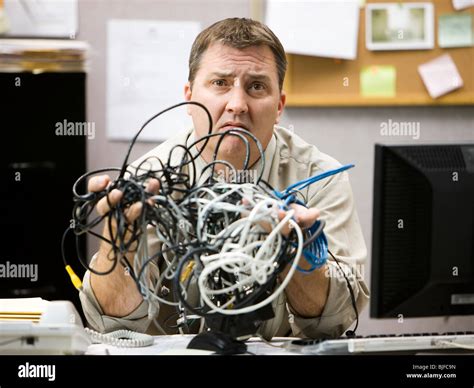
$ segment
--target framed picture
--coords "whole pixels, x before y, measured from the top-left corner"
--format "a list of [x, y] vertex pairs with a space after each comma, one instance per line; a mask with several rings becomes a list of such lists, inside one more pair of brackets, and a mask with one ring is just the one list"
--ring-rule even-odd
[[434, 9], [432, 3], [371, 3], [366, 5], [366, 46], [368, 50], [409, 50], [432, 49], [434, 46]]

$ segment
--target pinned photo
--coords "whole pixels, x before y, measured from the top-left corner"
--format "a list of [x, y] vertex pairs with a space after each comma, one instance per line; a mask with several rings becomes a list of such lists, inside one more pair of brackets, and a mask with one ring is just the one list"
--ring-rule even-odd
[[434, 48], [434, 12], [432, 3], [374, 3], [366, 5], [366, 46], [368, 50], [407, 50], [430, 49]]

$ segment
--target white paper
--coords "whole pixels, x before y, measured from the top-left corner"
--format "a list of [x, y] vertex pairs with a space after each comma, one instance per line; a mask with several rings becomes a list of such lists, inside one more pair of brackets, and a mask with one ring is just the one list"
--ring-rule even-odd
[[309, 0], [299, 1], [268, 0], [266, 4], [265, 22], [279, 38], [288, 53], [334, 58], [353, 59], [357, 58], [357, 41], [359, 24], [360, 0]]
[[463, 86], [463, 81], [454, 62], [449, 54], [445, 54], [419, 66], [418, 69], [420, 75], [431, 97], [436, 98], [459, 88]]
[[0, 299], [0, 313], [22, 313], [24, 314], [28, 313], [39, 314], [44, 312], [46, 308], [48, 302], [39, 297], [33, 298], [14, 298]]
[[464, 9], [469, 7], [474, 6], [474, 0], [452, 0], [453, 6], [456, 10], [459, 10]]
[[57, 39], [15, 39], [9, 38], [7, 39], [0, 39], [0, 54], [15, 54], [20, 55], [26, 52], [38, 52], [59, 53], [66, 52], [81, 53], [85, 56], [90, 47], [88, 43], [84, 41]]
[[78, 7], [77, 0], [5, 0], [5, 12], [8, 23], [8, 29], [5, 35], [17, 37], [40, 37], [63, 38], [75, 38], [77, 32], [78, 18]]
[[[192, 44], [200, 29], [200, 24], [196, 22], [176, 21], [114, 20], [110, 20], [108, 24], [107, 103], [107, 134], [110, 139], [130, 140], [151, 116], [172, 105], [184, 101], [184, 86], [187, 81], [188, 71], [188, 58]], [[182, 107], [164, 114], [158, 118], [143, 131], [138, 140], [145, 141], [159, 141], [166, 140], [172, 135], [191, 128], [192, 122], [186, 112], [186, 108]]]

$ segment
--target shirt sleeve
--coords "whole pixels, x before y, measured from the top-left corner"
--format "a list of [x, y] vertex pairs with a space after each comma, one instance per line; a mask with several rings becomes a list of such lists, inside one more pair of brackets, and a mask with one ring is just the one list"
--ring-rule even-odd
[[[369, 300], [369, 292], [362, 275], [367, 252], [353, 200], [352, 190], [349, 181], [348, 174], [344, 172], [321, 182], [321, 185], [308, 192], [309, 196], [308, 207], [315, 207], [319, 209], [321, 214], [320, 218], [326, 221], [324, 232], [327, 238], [329, 249], [338, 260], [339, 265], [329, 256], [326, 273], [329, 278], [329, 291], [326, 303], [320, 316], [312, 318], [305, 318], [295, 315], [289, 305], [290, 314], [294, 316], [290, 319], [293, 335], [301, 337], [318, 338], [335, 338], [344, 333], [355, 320], [356, 316], [347, 282], [349, 282], [352, 288], [358, 312], [360, 313]], [[342, 274], [341, 267], [346, 276]]]
[[[84, 313], [88, 323], [94, 330], [104, 333], [122, 329], [126, 329], [139, 332], [145, 332], [150, 324], [150, 320], [148, 318], [148, 303], [144, 301], [131, 313], [123, 317], [116, 317], [105, 315], [100, 305], [95, 296], [90, 284], [90, 273], [88, 270], [83, 279], [83, 286], [80, 292], [80, 298]], [[93, 259], [90, 264], [93, 265], [94, 259]]]
[[[143, 300], [139, 306], [133, 311], [127, 315], [122, 317], [116, 317], [105, 315], [92, 289], [90, 281], [90, 271], [86, 271], [84, 276], [82, 289], [80, 292], [80, 298], [84, 313], [88, 323], [94, 330], [101, 332], [108, 332], [116, 330], [125, 329], [140, 332], [146, 332], [156, 312], [153, 308], [147, 301]], [[148, 227], [148, 237], [149, 253], [152, 254], [160, 249], [160, 244], [158, 239], [153, 232], [153, 227]], [[95, 254], [90, 263], [90, 267], [94, 267], [96, 256]]]

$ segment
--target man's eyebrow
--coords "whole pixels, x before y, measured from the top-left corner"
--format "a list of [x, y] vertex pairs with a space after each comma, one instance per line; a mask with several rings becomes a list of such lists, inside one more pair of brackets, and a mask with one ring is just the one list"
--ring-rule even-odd
[[233, 76], [233, 72], [229, 71], [228, 72], [224, 71], [214, 71], [216, 72], [212, 72], [210, 75], [215, 77], [226, 78]]
[[269, 82], [270, 81], [270, 77], [266, 74], [258, 73], [248, 73], [249, 78], [253, 79], [254, 80], [260, 80]]
[[[250, 72], [246, 74], [250, 79], [255, 80], [270, 81], [270, 77], [268, 75], [260, 73], [258, 73]], [[231, 77], [236, 75], [231, 71], [215, 71], [210, 74], [211, 77], [226, 78]]]

